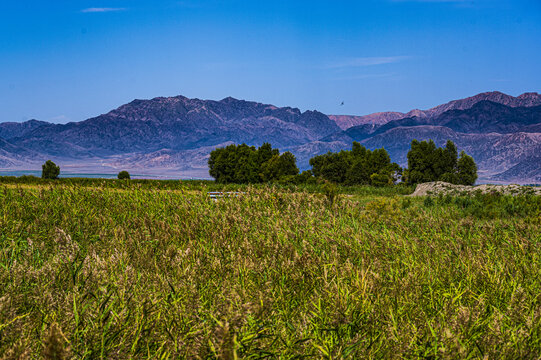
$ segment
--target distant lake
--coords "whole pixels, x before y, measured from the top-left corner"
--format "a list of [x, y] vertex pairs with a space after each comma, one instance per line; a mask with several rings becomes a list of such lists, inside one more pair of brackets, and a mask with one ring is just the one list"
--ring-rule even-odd
[[[203, 177], [198, 174], [183, 173], [177, 174], [170, 172], [164, 172], [166, 173], [144, 174], [130, 173], [131, 179], [155, 179], [168, 180], [172, 179], [193, 180], [209, 180], [209, 177]], [[59, 178], [93, 178], [112, 179], [116, 179], [119, 173], [96, 173], [80, 172], [82, 173], [74, 172], [65, 172], [61, 171]], [[13, 176], [18, 177], [24, 175], [30, 175], [38, 177], [41, 177], [41, 170], [0, 170], [0, 176]]]
[[[85, 173], [63, 173], [61, 172], [59, 176], [61, 178], [73, 178], [71, 177], [80, 178], [94, 178], [113, 179], [117, 179], [117, 174]], [[32, 175], [37, 177], [41, 177], [41, 170], [6, 170], [4, 171], [0, 171], [0, 176], [13, 176], [18, 177], [24, 175]], [[158, 176], [147, 175], [131, 174], [131, 178], [149, 179], [156, 178], [163, 178]]]

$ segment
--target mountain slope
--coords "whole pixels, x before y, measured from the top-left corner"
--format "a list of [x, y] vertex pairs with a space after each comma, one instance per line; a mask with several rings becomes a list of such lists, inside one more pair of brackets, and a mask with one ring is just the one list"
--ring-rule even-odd
[[339, 127], [343, 130], [360, 125], [369, 124], [382, 125], [391, 121], [406, 118], [416, 117], [425, 119], [437, 117], [450, 110], [464, 110], [472, 108], [474, 105], [482, 101], [489, 101], [510, 107], [532, 107], [541, 105], [541, 94], [533, 92], [523, 94], [517, 97], [511, 96], [497, 91], [481, 93], [464, 99], [456, 100], [425, 110], [414, 109], [407, 113], [393, 112], [383, 112], [375, 113], [363, 116], [331, 115], [329, 117], [336, 122]]
[[276, 106], [228, 98], [219, 101], [191, 99], [182, 96], [133, 101], [103, 115], [80, 122], [59, 124], [31, 121], [20, 124], [8, 123], [0, 124], [0, 131], [7, 137], [0, 140], [0, 168], [19, 167], [51, 158], [63, 167], [97, 169], [101, 172], [133, 169], [139, 173], [152, 172], [156, 174], [184, 171], [199, 177], [208, 177], [206, 162], [211, 149], [233, 143], [245, 143], [256, 145], [268, 142], [284, 151], [288, 150], [296, 154], [300, 169], [309, 168], [309, 159], [318, 154], [350, 148], [352, 141], [359, 141], [369, 149], [386, 147], [393, 161], [407, 165], [407, 152], [413, 139], [424, 140], [433, 139], [439, 147], [450, 139], [462, 150], [473, 156], [479, 166], [481, 179], [488, 182], [492, 175], [497, 181], [521, 177], [522, 182], [535, 182], [541, 175], [541, 96], [535, 93], [527, 93], [515, 98], [498, 92], [492, 92], [454, 101], [425, 111], [414, 110], [406, 114], [392, 112], [357, 118], [363, 124], [343, 130], [336, 124], [342, 121], [344, 126], [347, 119], [327, 116], [317, 111], [302, 112], [296, 108]]
[[8, 140], [14, 138], [23, 136], [40, 127], [45, 125], [49, 125], [50, 123], [33, 119], [21, 123], [15, 122], [8, 122], [0, 123], [0, 138]]
[[[525, 132], [539, 132], [541, 121], [541, 106], [527, 107], [512, 107], [489, 101], [480, 101], [468, 109], [462, 110], [450, 110], [440, 115], [433, 118], [421, 117], [409, 117], [391, 121], [374, 129], [367, 129], [365, 124], [349, 128], [341, 134], [353, 139], [359, 141], [369, 137], [384, 133], [391, 129], [399, 127], [430, 126], [441, 126], [446, 127], [458, 132], [467, 133], [486, 133], [495, 132], [502, 133]], [[336, 139], [340, 135], [334, 134], [325, 138], [332, 140]]]
[[373, 125], [375, 126], [382, 125], [390, 121], [400, 119], [406, 117], [406, 113], [394, 112], [380, 112], [362, 116], [346, 115], [329, 115], [330, 119], [336, 122], [336, 123], [343, 131], [351, 127], [361, 125]]
[[25, 166], [25, 164], [32, 164], [37, 161], [41, 161], [45, 158], [40, 154], [32, 151], [22, 147], [16, 146], [5, 140], [0, 137], [0, 168], [11, 168], [16, 167]]
[[185, 150], [214, 145], [230, 141], [237, 143], [243, 142], [256, 145], [267, 141], [278, 147], [291, 146], [313, 141], [340, 130], [336, 124], [325, 115], [316, 111], [307, 111], [303, 113], [297, 108], [279, 108], [274, 106], [228, 98], [218, 101], [191, 99], [178, 96], [170, 98], [157, 98], [150, 100], [136, 100], [106, 114], [77, 123], [42, 126], [20, 137], [12, 139], [13, 143], [40, 152], [57, 156], [82, 157], [105, 156], [137, 152], [152, 152], [162, 149]]
[[517, 164], [505, 171], [496, 175], [493, 177], [495, 180], [512, 181], [516, 181], [520, 182], [524, 179], [531, 179], [533, 183], [541, 183], [541, 175], [539, 171], [539, 164], [541, 164], [541, 156], [533, 156], [523, 160]]

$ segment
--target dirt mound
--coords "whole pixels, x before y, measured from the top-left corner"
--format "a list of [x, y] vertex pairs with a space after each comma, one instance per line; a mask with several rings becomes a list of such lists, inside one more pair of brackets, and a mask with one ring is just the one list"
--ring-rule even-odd
[[437, 181], [435, 182], [431, 182], [418, 184], [414, 192], [410, 196], [433, 196], [441, 194], [461, 195], [462, 194], [471, 194], [476, 192], [487, 193], [497, 192], [506, 195], [517, 195], [530, 194], [541, 195], [541, 187], [536, 187], [522, 186], [514, 184], [510, 185], [489, 185], [487, 184], [475, 186], [456, 185], [445, 182]]

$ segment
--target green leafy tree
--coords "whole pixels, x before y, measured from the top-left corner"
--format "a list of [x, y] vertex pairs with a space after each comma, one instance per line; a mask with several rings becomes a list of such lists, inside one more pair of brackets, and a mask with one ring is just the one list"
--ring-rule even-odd
[[117, 176], [119, 178], [117, 179], [123, 180], [130, 179], [130, 175], [128, 171], [120, 171]]
[[233, 159], [232, 161], [235, 165], [234, 170], [233, 183], [255, 183], [259, 182], [259, 165], [257, 161], [257, 153], [255, 147], [246, 145], [247, 144], [242, 144], [237, 147], [235, 151], [230, 154]]
[[474, 185], [478, 177], [477, 172], [477, 167], [473, 158], [465, 153], [465, 152], [461, 150], [460, 157], [457, 162], [457, 173], [458, 183], [464, 185]]
[[270, 143], [263, 143], [257, 150], [257, 161], [260, 166], [271, 159], [274, 155], [279, 155], [279, 150], [277, 149], [273, 149]]
[[351, 151], [341, 151], [337, 153], [330, 152], [311, 158], [310, 163], [314, 176], [336, 183], [351, 185], [363, 184], [368, 185], [373, 183], [371, 175], [378, 174], [375, 178], [378, 185], [384, 181], [386, 185], [390, 180], [391, 184], [401, 172], [400, 168], [396, 163], [392, 163], [389, 155], [385, 149], [376, 149], [373, 151], [367, 149], [358, 142], [353, 142]]
[[407, 184], [416, 184], [425, 182], [442, 181], [458, 184], [474, 183], [477, 178], [477, 169], [475, 163], [471, 157], [462, 152], [459, 159], [456, 145], [449, 139], [444, 148], [437, 148], [433, 140], [423, 141], [413, 140], [411, 144], [411, 148], [407, 155], [408, 161], [408, 169], [403, 173]]
[[371, 180], [371, 175], [368, 160], [365, 158], [355, 159], [352, 165], [348, 170], [346, 174], [346, 178], [345, 181], [346, 185], [366, 185], [370, 184]]
[[327, 157], [331, 154], [330, 152], [324, 155], [319, 155], [314, 157], [309, 160], [309, 163], [312, 168], [311, 170], [312, 174], [316, 177], [322, 177], [323, 172], [322, 171], [322, 170], [324, 166], [327, 161]]
[[324, 165], [321, 170], [323, 178], [332, 182], [337, 183], [345, 183], [346, 174], [351, 165], [350, 160], [348, 155], [346, 151], [342, 151], [338, 153], [332, 153], [327, 156], [326, 161]]
[[437, 175], [434, 169], [434, 162], [437, 157], [435, 153], [436, 151], [436, 144], [431, 140], [428, 142], [424, 141], [420, 142], [417, 140], [413, 140], [411, 144], [411, 148], [407, 155], [408, 163], [408, 169], [406, 173], [407, 184], [414, 184], [433, 181], [436, 181]]
[[49, 160], [47, 160], [42, 166], [42, 176], [40, 176], [44, 179], [57, 179], [60, 173], [60, 167], [56, 165], [53, 161]]
[[456, 146], [453, 141], [449, 140], [448, 140], [445, 147], [444, 152], [444, 161], [445, 163], [444, 172], [454, 173], [457, 167], [457, 165], [458, 151]]
[[235, 145], [230, 145], [224, 148], [219, 148], [212, 151], [208, 162], [209, 168], [209, 173], [218, 183], [258, 183], [264, 181], [276, 181], [285, 176], [296, 176], [299, 172], [296, 163], [295, 157], [292, 153], [286, 152], [280, 156], [279, 149], [273, 149], [269, 143], [265, 143], [257, 149], [253, 146], [249, 146], [245, 144]]
[[286, 152], [281, 155], [275, 155], [261, 166], [261, 179], [265, 182], [275, 181], [287, 176], [294, 176], [298, 174], [299, 170], [296, 165], [296, 159], [294, 155], [290, 152]]

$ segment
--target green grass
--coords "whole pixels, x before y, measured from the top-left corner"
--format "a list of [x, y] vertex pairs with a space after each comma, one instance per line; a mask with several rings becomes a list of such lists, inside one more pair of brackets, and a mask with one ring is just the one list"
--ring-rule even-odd
[[[177, 182], [165, 183], [157, 190], [147, 183], [92, 180], [85, 184], [70, 184], [66, 181], [28, 185], [0, 183], [0, 355], [54, 358], [54, 353], [67, 357], [91, 359], [160, 358], [462, 358], [538, 358], [541, 354], [541, 223], [538, 197], [483, 199], [436, 198], [431, 201], [401, 196], [412, 189], [390, 188], [346, 188], [332, 206], [319, 187], [222, 186], [210, 183]], [[214, 189], [242, 190], [244, 196], [211, 201], [205, 192]]]

